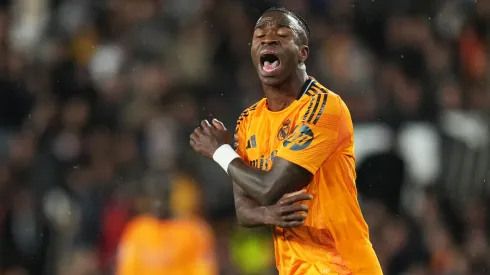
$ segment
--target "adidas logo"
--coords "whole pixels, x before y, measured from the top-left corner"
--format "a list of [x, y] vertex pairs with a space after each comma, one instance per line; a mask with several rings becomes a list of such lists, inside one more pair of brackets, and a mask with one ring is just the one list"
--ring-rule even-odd
[[255, 148], [257, 147], [256, 142], [256, 136], [254, 135], [253, 134], [247, 142], [247, 144], [246, 149]]

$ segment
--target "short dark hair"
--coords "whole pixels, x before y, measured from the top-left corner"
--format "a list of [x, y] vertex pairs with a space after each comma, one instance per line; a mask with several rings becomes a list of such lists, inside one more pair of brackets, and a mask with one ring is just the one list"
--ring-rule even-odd
[[272, 7], [268, 9], [262, 14], [262, 15], [269, 12], [281, 12], [288, 15], [293, 17], [299, 21], [304, 32], [306, 37], [306, 42], [307, 44], [310, 39], [310, 29], [305, 19], [300, 16], [297, 14], [283, 7]]

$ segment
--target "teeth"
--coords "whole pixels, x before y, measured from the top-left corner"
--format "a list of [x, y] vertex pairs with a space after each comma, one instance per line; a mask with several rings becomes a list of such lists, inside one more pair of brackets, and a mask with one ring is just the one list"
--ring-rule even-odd
[[275, 68], [279, 65], [279, 63], [277, 60], [272, 63], [272, 67]]
[[268, 61], [265, 61], [264, 64], [265, 66], [269, 66], [272, 64]]

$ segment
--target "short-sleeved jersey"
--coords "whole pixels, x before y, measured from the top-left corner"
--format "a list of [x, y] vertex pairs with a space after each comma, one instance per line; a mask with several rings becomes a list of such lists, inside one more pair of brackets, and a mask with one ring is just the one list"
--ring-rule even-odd
[[308, 218], [303, 226], [289, 229], [273, 228], [273, 233], [277, 267], [281, 275], [302, 274], [364, 274], [375, 275], [383, 274], [369, 238], [368, 227], [363, 218], [357, 198], [355, 163], [353, 137], [353, 125], [348, 108], [338, 95], [326, 89], [311, 77], [303, 86], [299, 98], [283, 110], [276, 112], [268, 111], [267, 102], [265, 98], [245, 110], [238, 119], [235, 135], [235, 150], [249, 165], [266, 171], [272, 168], [275, 158], [279, 157], [303, 167], [315, 176], [306, 188], [307, 192], [314, 197], [311, 201], [304, 202], [309, 208]]
[[120, 243], [116, 271], [117, 275], [158, 275], [162, 274], [175, 275], [185, 274], [194, 275], [214, 275], [218, 274], [217, 267], [214, 255], [214, 241], [211, 232], [206, 223], [198, 220], [177, 220], [161, 221], [155, 218], [148, 216], [142, 216], [135, 219], [128, 224], [125, 229]]

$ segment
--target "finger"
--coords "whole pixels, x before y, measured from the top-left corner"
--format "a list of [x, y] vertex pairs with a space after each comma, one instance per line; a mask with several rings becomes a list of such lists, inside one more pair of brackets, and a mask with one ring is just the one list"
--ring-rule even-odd
[[291, 197], [289, 197], [285, 199], [281, 199], [280, 204], [283, 205], [291, 205], [298, 202], [310, 200], [313, 198], [310, 194], [298, 194], [300, 195], [295, 195]]
[[195, 142], [197, 138], [197, 133], [193, 132], [190, 136], [190, 140]]
[[226, 131], [226, 128], [222, 122], [216, 119], [213, 119], [212, 122], [215, 127], [220, 130]]
[[202, 121], [201, 122], [201, 126], [204, 131], [209, 131], [212, 127], [208, 120], [204, 120]]
[[191, 147], [194, 151], [198, 151], [196, 147], [196, 143], [197, 145], [196, 140], [195, 142], [192, 138], [190, 141], [190, 145]]
[[280, 227], [285, 228], [290, 228], [302, 226], [304, 223], [304, 221], [291, 221], [293, 222], [288, 222], [282, 223]]
[[303, 194], [307, 191], [304, 189], [303, 189], [302, 190], [290, 193], [285, 194], [282, 198], [286, 198], [301, 194]]
[[289, 215], [289, 214], [297, 212], [308, 212], [309, 209], [308, 206], [307, 206], [303, 204], [294, 204], [296, 205], [291, 205], [283, 207], [281, 210], [280, 214], [283, 216]]
[[197, 127], [194, 131], [195, 136], [196, 138], [203, 134], [203, 130], [199, 127]]
[[307, 214], [303, 213], [293, 213], [295, 214], [291, 214], [284, 217], [283, 220], [287, 222], [297, 221], [301, 221], [299, 222], [306, 220], [307, 216]]

